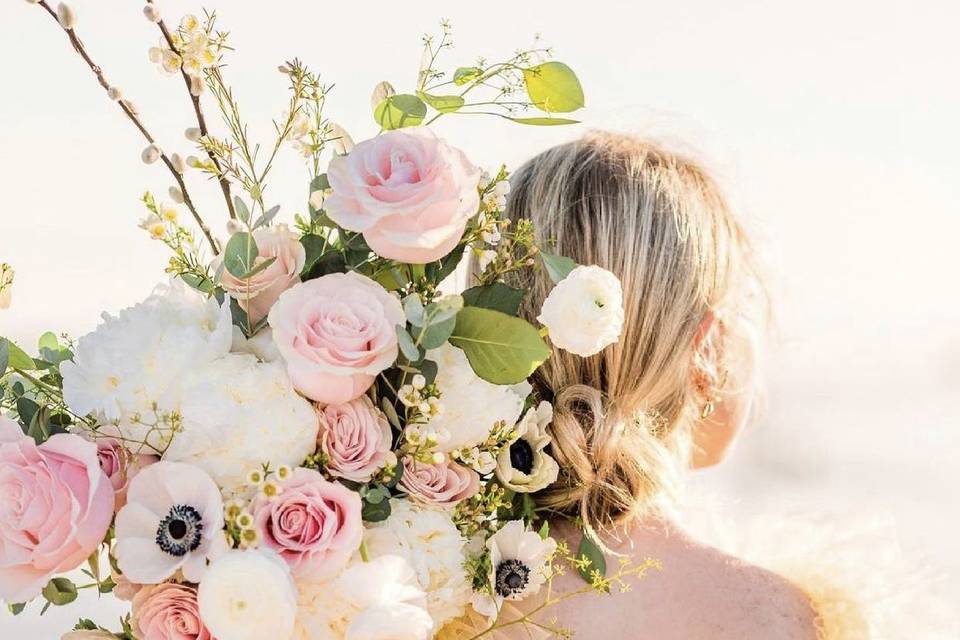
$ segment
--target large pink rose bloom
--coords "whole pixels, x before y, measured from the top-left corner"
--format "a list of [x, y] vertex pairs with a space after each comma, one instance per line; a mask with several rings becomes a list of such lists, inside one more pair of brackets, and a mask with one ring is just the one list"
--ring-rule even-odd
[[371, 279], [355, 272], [330, 274], [295, 286], [283, 293], [270, 311], [269, 322], [273, 330], [273, 340], [284, 359], [293, 385], [302, 394], [316, 401], [326, 403], [344, 403], [359, 397], [371, 386], [377, 374], [392, 365], [398, 354], [396, 326], [406, 322], [400, 301]]
[[[221, 285], [238, 303], [249, 314], [251, 322], [255, 324], [268, 314], [271, 307], [281, 294], [295, 284], [300, 282], [300, 273], [305, 263], [305, 250], [297, 234], [291, 232], [286, 225], [281, 224], [271, 227], [262, 227], [252, 232], [259, 251], [254, 264], [258, 265], [272, 258], [276, 258], [269, 266], [247, 279], [239, 279], [224, 269], [221, 278]], [[222, 255], [214, 261], [214, 268], [218, 268], [222, 259]]]
[[480, 476], [474, 471], [449, 460], [438, 464], [430, 464], [418, 461], [408, 456], [402, 460], [404, 470], [400, 480], [401, 487], [406, 490], [413, 500], [423, 503], [446, 507], [450, 507], [476, 494], [480, 487]]
[[360, 143], [347, 156], [337, 156], [330, 162], [327, 175], [333, 192], [325, 201], [324, 208], [331, 219], [345, 229], [362, 233], [370, 248], [381, 256], [408, 263], [423, 264], [439, 259], [451, 251], [462, 237], [467, 220], [478, 212], [480, 170], [469, 161], [461, 151], [450, 146], [425, 126], [391, 131]]
[[365, 482], [386, 463], [391, 448], [392, 432], [385, 417], [365, 395], [346, 404], [331, 404], [317, 410], [320, 420], [319, 447], [328, 457], [326, 468], [332, 475], [358, 482]]
[[361, 513], [362, 504], [359, 495], [342, 485], [325, 480], [318, 471], [297, 467], [288, 480], [282, 481], [280, 494], [271, 498], [260, 495], [252, 506], [255, 525], [261, 536], [263, 545], [275, 551], [288, 563], [294, 576], [304, 580], [323, 581], [336, 575], [348, 562], [352, 554], [359, 548], [363, 533]]
[[212, 640], [213, 636], [205, 626], [200, 618], [196, 587], [174, 583], [164, 583], [159, 585], [145, 587], [137, 593], [132, 602], [131, 622], [136, 637], [146, 640]]
[[104, 538], [113, 515], [114, 490], [99, 464], [96, 445], [76, 435], [58, 433], [38, 447], [12, 420], [0, 417], [0, 599], [13, 603], [26, 601], [38, 595], [52, 575], [75, 569], [94, 551]]

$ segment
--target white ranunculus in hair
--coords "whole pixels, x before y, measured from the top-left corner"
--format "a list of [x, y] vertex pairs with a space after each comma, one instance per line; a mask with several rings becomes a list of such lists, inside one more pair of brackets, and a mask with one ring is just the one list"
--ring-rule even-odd
[[283, 365], [279, 363], [260, 363], [255, 356], [245, 354], [229, 354], [187, 375], [182, 382], [178, 406], [181, 427], [163, 456], [165, 460], [191, 463], [206, 470], [221, 488], [229, 491], [243, 485], [248, 471], [268, 463], [273, 470], [282, 465], [296, 467], [309, 455], [315, 451], [319, 422], [313, 406], [295, 391]]
[[525, 400], [531, 389], [528, 383], [509, 386], [493, 384], [482, 379], [474, 372], [462, 350], [446, 343], [439, 348], [430, 351], [426, 357], [438, 363], [438, 372], [435, 382], [442, 395], [443, 412], [431, 419], [426, 428], [431, 431], [449, 434], [449, 438], [441, 441], [440, 450], [447, 452], [474, 446], [484, 441], [499, 422], [509, 427], [513, 426], [521, 416]]
[[548, 328], [551, 342], [559, 348], [584, 357], [599, 353], [603, 348], [618, 341], [622, 331], [624, 316], [622, 287], [618, 278], [610, 272], [598, 266], [578, 266], [553, 288], [544, 302], [538, 320]]
[[93, 414], [100, 424], [98, 435], [123, 436], [125, 442], [147, 440], [152, 447], [163, 450], [173, 433], [162, 425], [153, 425], [157, 413], [176, 411], [176, 395], [171, 393], [185, 375], [228, 353], [232, 336], [232, 322], [228, 304], [219, 305], [216, 301], [188, 288], [182, 281], [172, 280], [170, 285], [158, 287], [146, 300], [113, 316], [106, 314], [97, 329], [79, 339], [73, 360], [61, 363], [64, 399], [72, 411], [79, 415]]
[[454, 524], [449, 511], [417, 506], [407, 500], [391, 500], [391, 514], [385, 521], [370, 525], [365, 531], [365, 543], [371, 556], [397, 555], [406, 559], [413, 568], [419, 585], [426, 595], [428, 610], [438, 630], [447, 622], [462, 615], [471, 598], [472, 590], [464, 566], [467, 541]]
[[297, 588], [285, 563], [274, 553], [262, 550], [232, 550], [223, 555], [210, 565], [199, 588], [198, 599], [201, 620], [214, 637], [235, 640], [260, 640], [264, 638], [286, 640], [292, 637], [297, 611]]
[[546, 429], [553, 417], [553, 411], [550, 403], [543, 401], [535, 408], [528, 410], [516, 428], [514, 437], [508, 446], [503, 448], [497, 458], [496, 476], [506, 488], [521, 493], [532, 493], [543, 489], [557, 480], [560, 465], [544, 450], [552, 440]]

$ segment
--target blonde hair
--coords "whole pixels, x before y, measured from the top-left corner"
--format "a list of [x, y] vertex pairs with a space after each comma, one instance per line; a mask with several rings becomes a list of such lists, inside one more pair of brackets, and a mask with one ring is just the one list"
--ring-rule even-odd
[[[547, 508], [582, 519], [587, 531], [607, 530], [656, 509], [659, 497], [669, 496], [681, 470], [687, 467], [692, 430], [708, 400], [703, 390], [720, 384], [726, 332], [722, 309], [736, 307], [742, 285], [754, 272], [748, 239], [713, 179], [698, 165], [642, 139], [596, 132], [579, 140], [552, 148], [533, 158], [512, 175], [507, 217], [531, 219], [543, 250], [570, 257], [579, 264], [603, 266], [622, 279], [626, 320], [620, 342], [587, 359], [556, 349], [532, 380], [539, 395], [555, 404], [552, 451], [561, 469], [559, 481], [538, 495], [538, 502]], [[552, 285], [544, 272], [513, 283], [529, 290], [522, 314], [534, 319]], [[708, 312], [720, 318], [706, 336], [698, 339]]]

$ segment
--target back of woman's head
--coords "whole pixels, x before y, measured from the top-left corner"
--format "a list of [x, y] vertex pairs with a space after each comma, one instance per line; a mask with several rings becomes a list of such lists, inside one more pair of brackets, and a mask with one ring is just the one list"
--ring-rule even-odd
[[[722, 385], [723, 355], [729, 337], [725, 317], [736, 312], [744, 285], [753, 278], [748, 241], [713, 180], [696, 164], [643, 140], [599, 132], [541, 153], [512, 174], [507, 216], [532, 220], [541, 247], [585, 265], [600, 265], [617, 275], [623, 284], [625, 319], [621, 341], [585, 359], [556, 349], [534, 378], [536, 389], [555, 405], [552, 452], [562, 469], [558, 482], [537, 496], [543, 506], [581, 518], [590, 530], [606, 529], [649, 511], [673, 485], [677, 472], [688, 464], [690, 432], [712, 400], [709, 391]], [[523, 313], [534, 318], [552, 285], [542, 272], [519, 284], [530, 289]]]

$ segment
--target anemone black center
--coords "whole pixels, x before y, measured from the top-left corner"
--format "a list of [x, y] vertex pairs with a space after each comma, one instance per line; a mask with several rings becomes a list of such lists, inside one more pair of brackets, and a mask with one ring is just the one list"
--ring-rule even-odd
[[201, 543], [203, 526], [201, 514], [193, 507], [188, 505], [174, 505], [161, 521], [156, 534], [156, 543], [163, 551], [171, 555], [179, 557], [197, 549]]
[[529, 443], [524, 439], [520, 439], [511, 444], [509, 450], [511, 465], [514, 469], [528, 475], [532, 471], [534, 460], [534, 455], [533, 450]]
[[520, 561], [515, 559], [511, 559], [500, 562], [496, 569], [495, 578], [495, 588], [498, 595], [507, 598], [514, 595], [522, 593], [526, 588], [529, 582], [530, 569], [527, 565]]

